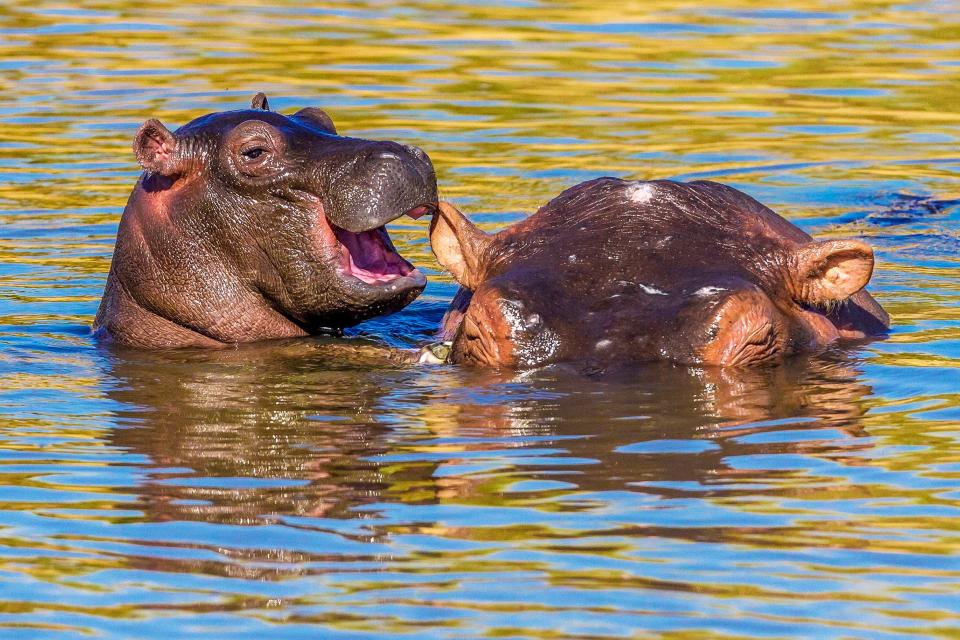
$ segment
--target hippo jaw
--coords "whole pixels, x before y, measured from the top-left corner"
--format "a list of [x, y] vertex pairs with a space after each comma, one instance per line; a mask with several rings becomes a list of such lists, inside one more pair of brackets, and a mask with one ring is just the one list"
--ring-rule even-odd
[[355, 159], [344, 163], [344, 168], [329, 175], [317, 185], [323, 195], [318, 206], [321, 234], [326, 244], [332, 246], [332, 267], [340, 284], [350, 297], [368, 301], [378, 307], [380, 314], [394, 309], [385, 309], [379, 305], [379, 301], [395, 297], [412, 300], [406, 293], [414, 291], [414, 298], [426, 285], [426, 276], [398, 253], [384, 225], [405, 215], [415, 219], [436, 210], [438, 199], [435, 174], [428, 156], [420, 148], [394, 143], [380, 143], [366, 151], [362, 150]]
[[[339, 263], [336, 270], [339, 277], [348, 282], [354, 281], [353, 286], [361, 288], [365, 286], [374, 290], [384, 288], [392, 292], [407, 288], [423, 290], [427, 281], [424, 274], [398, 253], [385, 227], [381, 226], [357, 232], [341, 228], [327, 221], [335, 239]], [[431, 204], [422, 204], [403, 214], [415, 218], [432, 209]]]
[[271, 306], [307, 333], [335, 333], [373, 317], [397, 312], [414, 300], [426, 286], [426, 275], [398, 253], [385, 224], [406, 215], [415, 219], [437, 207], [434, 182], [428, 188], [388, 204], [392, 212], [382, 211], [377, 219], [368, 220], [369, 226], [353, 223], [349, 229], [337, 224], [332, 213], [341, 216], [323, 187], [312, 193], [303, 187], [297, 188], [294, 196], [263, 217], [277, 220], [286, 228], [285, 241], [281, 244], [268, 240], [259, 245], [269, 260], [251, 272], [252, 285], [269, 301]]

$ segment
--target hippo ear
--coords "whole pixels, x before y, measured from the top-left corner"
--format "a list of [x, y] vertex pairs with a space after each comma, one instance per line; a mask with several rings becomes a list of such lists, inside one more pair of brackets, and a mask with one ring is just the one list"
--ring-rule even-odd
[[484, 252], [493, 241], [493, 237], [488, 235], [475, 226], [458, 210], [447, 202], [441, 202], [431, 221], [430, 236], [431, 247], [441, 265], [448, 270], [461, 285], [474, 290], [482, 281], [482, 260]]
[[269, 106], [268, 102], [267, 97], [263, 92], [258, 92], [253, 98], [251, 102], [251, 109], [269, 111]]
[[167, 176], [177, 173], [176, 158], [177, 141], [171, 132], [161, 123], [155, 119], [149, 119], [138, 130], [133, 143], [133, 150], [140, 165], [149, 172]]
[[873, 271], [874, 261], [872, 248], [866, 243], [856, 240], [829, 240], [831, 241], [812, 242], [802, 247], [795, 253], [796, 275], [798, 279], [798, 290], [804, 302], [816, 304], [845, 300], [862, 289], [869, 281]]
[[313, 126], [331, 134], [337, 134], [335, 126], [330, 116], [324, 110], [314, 107], [307, 107], [294, 114], [293, 118], [304, 120], [308, 122]]

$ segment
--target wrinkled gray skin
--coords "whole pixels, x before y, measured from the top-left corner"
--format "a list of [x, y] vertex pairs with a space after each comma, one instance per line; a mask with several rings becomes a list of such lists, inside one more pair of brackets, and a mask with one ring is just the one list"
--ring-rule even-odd
[[374, 316], [395, 312], [410, 302], [424, 289], [425, 277], [396, 253], [382, 225], [406, 213], [420, 214], [433, 209], [438, 200], [434, 170], [428, 156], [416, 147], [338, 136], [328, 115], [319, 109], [306, 108], [289, 117], [269, 111], [265, 96], [258, 94], [251, 109], [208, 114], [171, 133], [156, 120], [147, 121], [137, 133], [133, 149], [145, 170], [131, 195], [120, 222], [113, 260], [94, 328], [96, 335], [126, 345], [144, 348], [215, 347], [227, 344], [339, 331]]

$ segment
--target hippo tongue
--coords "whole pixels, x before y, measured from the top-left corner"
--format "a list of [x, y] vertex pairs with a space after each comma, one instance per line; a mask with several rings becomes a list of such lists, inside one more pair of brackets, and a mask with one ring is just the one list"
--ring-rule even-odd
[[385, 236], [386, 232], [383, 227], [362, 232], [356, 233], [335, 227], [334, 232], [338, 240], [344, 248], [346, 253], [345, 269], [347, 273], [369, 284], [377, 284], [387, 282], [410, 274], [413, 270], [409, 264], [393, 250]]

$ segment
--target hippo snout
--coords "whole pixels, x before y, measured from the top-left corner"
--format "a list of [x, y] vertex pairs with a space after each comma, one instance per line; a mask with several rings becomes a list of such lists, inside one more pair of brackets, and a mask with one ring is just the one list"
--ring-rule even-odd
[[[435, 170], [428, 155], [419, 148], [392, 142], [378, 142], [372, 144], [353, 166], [353, 170], [346, 180], [336, 180], [327, 190], [328, 196], [324, 204], [326, 217], [336, 226], [354, 232], [360, 232], [377, 228], [409, 212], [424, 206], [434, 207], [438, 200]], [[349, 188], [343, 188], [344, 184], [349, 184]]]

